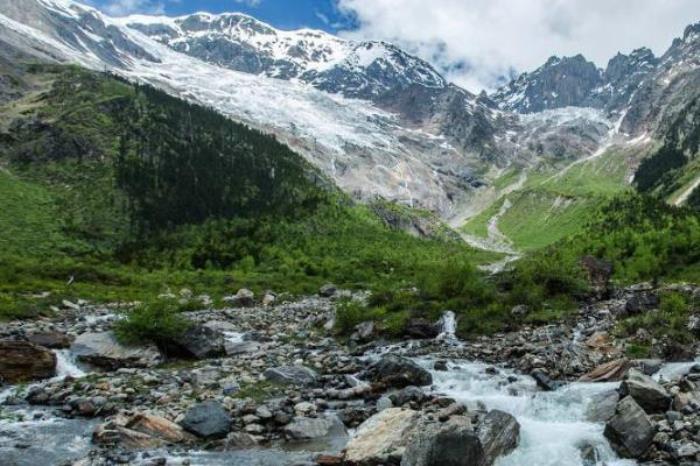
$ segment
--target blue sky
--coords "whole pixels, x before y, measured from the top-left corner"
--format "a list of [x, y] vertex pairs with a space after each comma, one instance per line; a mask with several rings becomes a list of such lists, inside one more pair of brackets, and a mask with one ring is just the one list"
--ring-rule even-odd
[[247, 13], [278, 28], [285, 29], [292, 29], [307, 27], [326, 30], [333, 33], [341, 29], [349, 29], [352, 25], [352, 18], [348, 15], [341, 13], [336, 5], [337, 0], [92, 0], [91, 3], [111, 14], [118, 15], [133, 13], [161, 13], [169, 15], [181, 15], [199, 11], [206, 11], [214, 13], [237, 11]]

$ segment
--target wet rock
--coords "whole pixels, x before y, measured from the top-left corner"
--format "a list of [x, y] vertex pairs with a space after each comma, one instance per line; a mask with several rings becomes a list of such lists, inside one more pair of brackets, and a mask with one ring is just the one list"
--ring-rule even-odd
[[373, 416], [359, 426], [354, 436], [347, 445], [345, 459], [347, 463], [361, 466], [379, 464], [397, 464], [402, 456], [409, 440], [407, 436], [420, 416], [417, 411], [399, 408], [388, 408]]
[[509, 453], [517, 447], [520, 437], [520, 425], [514, 417], [507, 413], [497, 410], [492, 410], [483, 418], [477, 428], [477, 432], [483, 448], [484, 455], [484, 459], [480, 464], [487, 465], [491, 465], [500, 457]]
[[620, 456], [627, 458], [639, 458], [648, 450], [652, 443], [655, 434], [655, 430], [648, 416], [632, 397], [628, 396], [620, 401], [617, 406], [615, 415], [609, 420], [605, 427], [604, 434], [609, 441], [611, 445]]
[[280, 367], [270, 368], [264, 371], [263, 375], [265, 379], [274, 383], [290, 385], [305, 386], [309, 386], [315, 384], [318, 379], [317, 373], [311, 369], [301, 366], [284, 366]]
[[588, 373], [579, 378], [579, 382], [609, 382], [622, 380], [631, 366], [629, 360], [623, 358], [600, 365]]
[[182, 335], [176, 339], [174, 343], [188, 354], [196, 358], [200, 359], [215, 358], [225, 355], [224, 334], [216, 329], [206, 325], [195, 325], [190, 328]]
[[373, 364], [368, 371], [369, 379], [374, 382], [379, 382], [397, 388], [402, 388], [410, 385], [421, 386], [432, 385], [432, 375], [428, 371], [409, 359], [396, 355], [384, 355], [380, 360]]
[[226, 438], [224, 445], [225, 449], [241, 449], [254, 447], [258, 445], [258, 442], [254, 436], [248, 433], [242, 432], [231, 432]]
[[434, 370], [439, 371], [447, 371], [448, 369], [446, 360], [436, 360], [434, 364]]
[[540, 369], [534, 369], [530, 374], [540, 388], [545, 391], [553, 391], [557, 389], [560, 385], [560, 383], [551, 379], [547, 373]]
[[79, 336], [72, 345], [71, 351], [79, 361], [94, 365], [105, 369], [112, 370], [127, 367], [152, 367], [164, 361], [162, 355], [156, 346], [148, 344], [136, 346], [120, 344], [112, 332], [104, 332], [102, 333], [86, 333]]
[[617, 390], [612, 390], [596, 395], [590, 401], [587, 415], [587, 419], [592, 422], [606, 422], [615, 414], [617, 405], [620, 399], [620, 396]]
[[41, 346], [25, 341], [16, 341], [4, 340], [0, 342], [0, 380], [9, 383], [18, 383], [49, 378], [56, 375], [56, 366], [57, 362], [56, 355], [51, 351]]
[[663, 365], [663, 361], [659, 359], [643, 359], [632, 361], [632, 365], [638, 369], [646, 375], [650, 376], [656, 373], [660, 370]]
[[468, 417], [457, 416], [444, 423], [430, 423], [426, 425], [421, 425], [416, 434], [412, 436], [401, 461], [401, 466], [464, 466], [493, 464], [486, 460], [486, 456], [480, 440], [474, 431]]
[[392, 402], [393, 406], [399, 407], [411, 402], [415, 402], [419, 403], [426, 398], [426, 394], [419, 388], [415, 386], [408, 386], [397, 392], [389, 396], [389, 397]]
[[288, 439], [299, 440], [306, 440], [322, 438], [333, 436], [345, 435], [346, 434], [344, 425], [336, 415], [331, 415], [321, 418], [299, 417], [294, 418], [291, 423], [287, 424], [284, 428], [284, 434]]
[[650, 377], [635, 369], [631, 369], [620, 387], [620, 393], [622, 397], [631, 396], [643, 409], [647, 414], [662, 413], [668, 410], [672, 401], [671, 397], [664, 387]]
[[425, 319], [419, 318], [412, 318], [407, 323], [404, 332], [405, 335], [410, 338], [421, 339], [434, 339], [440, 334], [440, 330], [436, 324]]
[[180, 423], [185, 430], [201, 438], [222, 438], [226, 436], [231, 429], [231, 417], [221, 404], [212, 401], [208, 401], [196, 405], [189, 409], [184, 418]]
[[27, 336], [27, 340], [37, 345], [52, 349], [65, 349], [71, 346], [73, 339], [72, 337], [64, 333], [56, 332], [39, 332], [35, 333], [32, 333]]

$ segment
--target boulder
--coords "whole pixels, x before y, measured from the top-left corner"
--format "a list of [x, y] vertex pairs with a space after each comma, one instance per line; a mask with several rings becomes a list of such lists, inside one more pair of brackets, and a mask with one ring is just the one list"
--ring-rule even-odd
[[656, 432], [648, 416], [632, 397], [628, 396], [620, 401], [617, 406], [615, 414], [607, 423], [605, 427], [604, 434], [609, 441], [614, 450], [621, 456], [627, 458], [639, 458], [647, 451], [652, 444], [654, 436]]
[[354, 327], [354, 332], [351, 336], [352, 340], [360, 342], [366, 342], [371, 340], [375, 332], [375, 325], [373, 321], [364, 321]]
[[110, 370], [114, 370], [126, 367], [137, 367], [141, 368], [150, 367], [160, 364], [163, 360], [163, 356], [155, 345], [150, 344], [140, 345], [126, 345], [119, 343], [113, 332], [103, 332], [101, 333], [86, 333], [79, 336], [72, 345], [71, 351], [79, 361]]
[[560, 385], [560, 383], [551, 379], [548, 374], [541, 369], [534, 369], [529, 375], [534, 379], [536, 383], [542, 390], [547, 391], [553, 391], [557, 389]]
[[146, 413], [140, 413], [135, 415], [129, 420], [125, 426], [130, 429], [139, 432], [161, 439], [169, 443], [179, 443], [192, 440], [192, 437], [179, 425], [165, 418]]
[[264, 371], [263, 375], [265, 379], [274, 383], [290, 385], [307, 386], [315, 384], [318, 378], [317, 372], [302, 366], [282, 366], [280, 367], [270, 368]]
[[579, 382], [609, 382], [622, 380], [630, 368], [631, 365], [628, 359], [623, 358], [617, 360], [611, 361], [596, 367], [595, 369], [579, 378]]
[[307, 440], [345, 435], [346, 433], [345, 427], [336, 415], [327, 415], [329, 416], [319, 418], [303, 417], [295, 417], [292, 422], [286, 425], [283, 430], [286, 437], [293, 440]]
[[175, 340], [175, 344], [189, 355], [198, 359], [202, 359], [219, 357], [225, 354], [224, 334], [211, 326], [203, 325], [196, 325], [191, 327], [183, 334]]
[[349, 442], [346, 447], [345, 459], [347, 463], [360, 466], [382, 464], [396, 464], [403, 455], [409, 440], [409, 434], [420, 416], [417, 411], [399, 408], [390, 408], [382, 411], [368, 419], [359, 426], [354, 436]]
[[663, 361], [660, 359], [641, 359], [632, 361], [632, 365], [641, 371], [646, 375], [650, 376], [656, 373], [661, 369], [663, 365]]
[[224, 297], [223, 301], [230, 305], [234, 307], [251, 307], [255, 305], [254, 294], [252, 291], [245, 288], [241, 288], [243, 289], [239, 289], [236, 295]]
[[516, 419], [511, 415], [502, 411], [496, 410], [491, 410], [480, 422], [477, 429], [477, 434], [483, 448], [484, 458], [480, 464], [485, 465], [493, 465], [498, 458], [511, 452], [517, 447], [520, 439], [520, 426]]
[[456, 416], [444, 423], [430, 423], [426, 425], [421, 425], [407, 446], [401, 461], [401, 466], [479, 466], [490, 464], [486, 462], [485, 453], [480, 440], [474, 431], [468, 417]]
[[431, 385], [433, 381], [432, 376], [428, 371], [409, 359], [396, 355], [391, 354], [384, 356], [370, 367], [367, 374], [371, 381], [385, 384], [392, 387], [401, 388], [411, 385], [418, 386], [422, 386]]
[[617, 405], [620, 399], [620, 396], [617, 390], [611, 388], [611, 390], [598, 394], [594, 395], [589, 402], [586, 416], [589, 421], [599, 423], [606, 422], [615, 414]]
[[0, 343], [0, 380], [9, 383], [18, 383], [50, 378], [56, 375], [57, 358], [53, 352], [43, 347], [30, 342], [23, 341], [3, 340]]
[[166, 442], [161, 439], [133, 430], [127, 428], [114, 422], [107, 422], [97, 426], [94, 431], [92, 436], [92, 440], [94, 444], [106, 447], [117, 447], [125, 449], [139, 449], [137, 450], [159, 448], [165, 445]]
[[166, 445], [193, 441], [193, 437], [176, 424], [162, 417], [146, 413], [139, 413], [130, 417], [119, 415], [102, 424], [98, 425], [93, 434], [93, 442], [99, 445], [135, 449], [157, 448]]
[[649, 311], [658, 307], [659, 303], [659, 300], [657, 295], [651, 292], [638, 292], [628, 299], [625, 305], [625, 311], [627, 315], [634, 315]]
[[338, 290], [336, 285], [332, 284], [324, 284], [319, 290], [319, 296], [329, 298], [335, 296]]
[[56, 332], [38, 332], [27, 335], [27, 340], [37, 345], [52, 349], [65, 349], [71, 346], [73, 339], [74, 338], [64, 333]]
[[669, 409], [672, 401], [671, 397], [664, 387], [650, 377], [635, 369], [631, 369], [623, 381], [620, 387], [620, 393], [622, 397], [631, 396], [643, 409], [647, 414], [663, 413]]
[[407, 322], [404, 333], [407, 337], [419, 339], [434, 339], [440, 334], [440, 330], [436, 324], [425, 319], [421, 318], [412, 318]]
[[185, 430], [201, 438], [224, 438], [231, 431], [231, 418], [229, 414], [226, 410], [220, 403], [212, 401], [208, 401], [196, 405], [188, 410], [180, 424]]

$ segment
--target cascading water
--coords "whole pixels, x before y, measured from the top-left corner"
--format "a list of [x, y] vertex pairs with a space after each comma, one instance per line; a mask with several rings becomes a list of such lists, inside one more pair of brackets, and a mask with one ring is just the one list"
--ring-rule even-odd
[[445, 311], [442, 316], [438, 324], [440, 332], [437, 338], [439, 340], [446, 340], [450, 341], [456, 339], [455, 335], [456, 329], [456, 317], [454, 311]]
[[[435, 391], [451, 397], [473, 408], [481, 404], [490, 409], [497, 409], [507, 412], [516, 417], [521, 426], [521, 437], [519, 446], [514, 452], [498, 461], [496, 466], [520, 466], [527, 465], [550, 466], [578, 466], [589, 464], [613, 466], [634, 465], [635, 461], [619, 460], [603, 435], [604, 425], [587, 420], [587, 411], [596, 396], [615, 389], [617, 384], [593, 384], [573, 383], [553, 392], [538, 391], [535, 380], [503, 370], [498, 374], [486, 373], [487, 365], [479, 363], [460, 362], [450, 364], [448, 371], [433, 371]], [[582, 452], [587, 449], [592, 452], [594, 463], [584, 463]], [[427, 367], [431, 367], [432, 361], [420, 360]]]
[[60, 380], [68, 376], [75, 378], [79, 378], [85, 376], [86, 372], [78, 366], [78, 364], [75, 359], [70, 350], [60, 350], [54, 351], [57, 359], [56, 376], [53, 380]]

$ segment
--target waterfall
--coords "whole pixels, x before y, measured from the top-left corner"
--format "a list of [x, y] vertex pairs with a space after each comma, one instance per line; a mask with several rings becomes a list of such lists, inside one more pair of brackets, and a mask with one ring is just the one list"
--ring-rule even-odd
[[85, 376], [86, 372], [80, 368], [70, 350], [57, 350], [54, 351], [57, 360], [56, 371], [56, 376], [51, 380], [60, 380], [68, 376], [75, 378], [79, 378]]
[[437, 336], [437, 340], [446, 340], [450, 341], [456, 339], [455, 333], [456, 331], [456, 317], [454, 311], [445, 311], [442, 316], [438, 324], [440, 331], [439, 335]]

